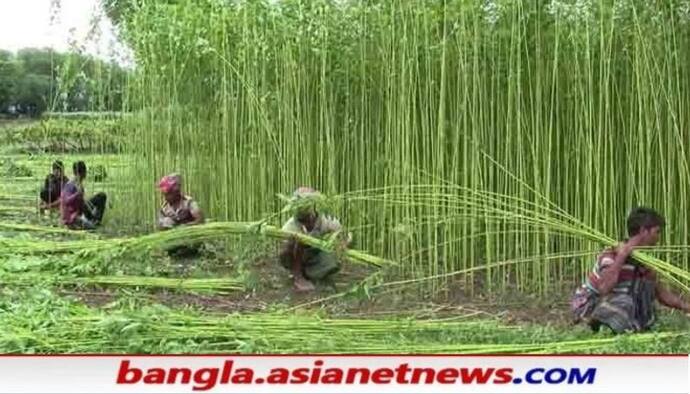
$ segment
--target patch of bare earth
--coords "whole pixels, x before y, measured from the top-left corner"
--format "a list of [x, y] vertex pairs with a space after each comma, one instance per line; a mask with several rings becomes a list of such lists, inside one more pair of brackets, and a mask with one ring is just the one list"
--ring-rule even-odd
[[[431, 318], [498, 318], [509, 324], [529, 324], [569, 326], [569, 318], [567, 301], [570, 284], [560, 284], [561, 290], [551, 290], [552, 296], [536, 297], [514, 289], [509, 289], [487, 297], [482, 290], [481, 281], [475, 281], [474, 286], [468, 287], [466, 281], [458, 280], [444, 285], [442, 291], [433, 292], [419, 287], [394, 288], [381, 292], [373, 292], [371, 297], [363, 296], [335, 297], [375, 271], [358, 264], [344, 264], [340, 273], [336, 275], [335, 286], [327, 284], [317, 284], [315, 292], [298, 293], [293, 290], [289, 272], [280, 265], [275, 258], [263, 256], [254, 260], [250, 269], [253, 282], [246, 291], [239, 291], [226, 294], [197, 294], [172, 290], [148, 289], [136, 294], [150, 301], [176, 308], [189, 306], [209, 312], [230, 313], [242, 312], [247, 313], [299, 307], [306, 309], [327, 311], [330, 316], [346, 318], [384, 318], [388, 316], [412, 316], [420, 319]], [[118, 295], [112, 289], [92, 289], [69, 292], [88, 305], [99, 307], [115, 300]]]

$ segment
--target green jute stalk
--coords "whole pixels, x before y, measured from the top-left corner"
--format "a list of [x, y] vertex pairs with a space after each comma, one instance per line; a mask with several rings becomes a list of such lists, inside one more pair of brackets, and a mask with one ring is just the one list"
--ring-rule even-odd
[[84, 231], [78, 231], [55, 227], [42, 226], [14, 223], [0, 222], [0, 228], [16, 231], [24, 231], [41, 233], [45, 233], [78, 236], [96, 238], [97, 235]]
[[[141, 252], [153, 248], [164, 248], [197, 242], [223, 239], [231, 236], [255, 234], [272, 238], [285, 239], [295, 238], [300, 242], [325, 251], [334, 251], [334, 245], [330, 242], [302, 234], [284, 231], [277, 227], [263, 224], [263, 222], [216, 222], [193, 226], [185, 226], [166, 231], [158, 232], [138, 237], [102, 240], [60, 241], [38, 241], [18, 239], [0, 239], [0, 255], [7, 254], [79, 253], [114, 252], [121, 248], [123, 252]], [[348, 249], [343, 252], [346, 257], [356, 261], [380, 267], [388, 265], [396, 265], [396, 262], [370, 255], [363, 251]]]
[[245, 286], [241, 281], [233, 278], [176, 278], [133, 276], [124, 275], [81, 277], [59, 276], [43, 273], [5, 273], [0, 276], [0, 285], [32, 286], [38, 283], [62, 286], [88, 285], [109, 286], [154, 288], [161, 288], [188, 291], [201, 291], [213, 293], [226, 294], [237, 291], [245, 291]]

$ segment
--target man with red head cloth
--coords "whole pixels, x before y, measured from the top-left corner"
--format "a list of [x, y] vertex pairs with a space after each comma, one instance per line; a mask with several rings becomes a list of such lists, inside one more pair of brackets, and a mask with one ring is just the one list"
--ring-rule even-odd
[[[167, 230], [178, 226], [187, 225], [194, 225], [204, 223], [204, 215], [197, 202], [193, 198], [182, 193], [182, 177], [178, 174], [174, 173], [163, 177], [158, 184], [160, 190], [164, 197], [164, 201], [158, 213], [158, 221], [157, 226], [159, 230]], [[183, 257], [196, 255], [200, 245], [183, 246], [172, 247], [167, 251], [171, 255]]]
[[158, 217], [158, 229], [165, 230], [181, 225], [192, 225], [204, 223], [204, 218], [203, 213], [196, 201], [189, 196], [182, 194], [182, 180], [179, 174], [174, 173], [165, 176], [160, 180], [158, 186], [164, 197], [164, 202], [160, 209]]

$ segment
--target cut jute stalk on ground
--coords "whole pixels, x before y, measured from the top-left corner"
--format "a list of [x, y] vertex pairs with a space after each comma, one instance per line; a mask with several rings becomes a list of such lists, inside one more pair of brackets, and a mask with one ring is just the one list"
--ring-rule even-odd
[[241, 280], [230, 278], [174, 278], [120, 275], [83, 277], [63, 276], [41, 273], [1, 273], [0, 278], [0, 284], [4, 285], [25, 286], [32, 286], [40, 283], [45, 285], [70, 286], [90, 285], [99, 286], [132, 287], [167, 289], [194, 292], [198, 291], [210, 293], [225, 294], [238, 291], [244, 291], [245, 287]]
[[86, 231], [78, 231], [57, 227], [42, 226], [25, 224], [4, 222], [0, 222], [0, 229], [3, 229], [15, 231], [20, 231], [40, 233], [65, 235], [86, 237], [89, 238], [97, 238], [97, 235]]
[[[0, 239], [0, 254], [83, 253], [81, 254], [108, 252], [127, 253], [142, 253], [152, 249], [163, 249], [171, 247], [227, 238], [231, 236], [246, 235], [264, 236], [277, 239], [287, 239], [294, 238], [307, 245], [326, 251], [334, 252], [334, 245], [330, 242], [302, 234], [284, 231], [277, 227], [269, 225], [265, 225], [261, 222], [217, 222], [194, 226], [186, 226], [166, 231], [153, 233], [138, 237], [103, 240], [88, 240], [57, 242], [53, 241], [36, 241], [20, 239]], [[388, 265], [397, 265], [393, 261], [370, 255], [363, 251], [348, 249], [343, 251], [343, 255], [354, 261], [380, 267]]]
[[[564, 337], [550, 330], [532, 331], [504, 325], [494, 320], [461, 321], [402, 319], [350, 319], [328, 318], [309, 313], [214, 314], [191, 310], [180, 311], [156, 306], [133, 306], [127, 310], [109, 308], [105, 310], [92, 308], [62, 300], [54, 300], [35, 293], [36, 297], [51, 308], [38, 311], [30, 305], [14, 305], [4, 314], [0, 314], [0, 321], [7, 328], [0, 335], [0, 349], [4, 352], [30, 351], [41, 353], [133, 351], [145, 353], [171, 352], [171, 347], [184, 343], [190, 346], [185, 352], [267, 352], [288, 353], [307, 350], [314, 353], [532, 353], [598, 352], [625, 342], [637, 346], [682, 338], [688, 334], [681, 332], [649, 333], [632, 336], [605, 338]], [[51, 319], [35, 319], [37, 314], [50, 313]]]

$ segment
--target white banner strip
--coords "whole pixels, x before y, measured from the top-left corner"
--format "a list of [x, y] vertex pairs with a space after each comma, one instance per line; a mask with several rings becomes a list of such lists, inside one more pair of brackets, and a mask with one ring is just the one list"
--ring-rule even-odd
[[108, 356], [0, 356], [0, 393], [288, 393], [599, 393], [690, 393], [690, 358], [683, 356], [411, 356], [404, 355], [372, 356], [234, 355], [230, 356]]

